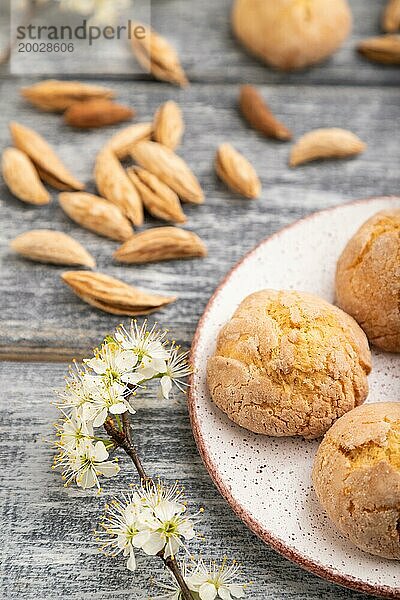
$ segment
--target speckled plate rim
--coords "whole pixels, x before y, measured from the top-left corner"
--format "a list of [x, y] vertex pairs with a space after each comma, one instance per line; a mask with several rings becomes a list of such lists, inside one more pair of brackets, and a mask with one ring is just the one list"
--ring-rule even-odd
[[[346, 575], [309, 559], [286, 544], [258, 523], [232, 494], [224, 482], [224, 476], [218, 470], [207, 451], [206, 446], [197, 417], [195, 390], [195, 373], [190, 378], [187, 398], [190, 421], [195, 440], [202, 460], [216, 487], [235, 513], [253, 533], [283, 556], [310, 572], [333, 583], [365, 593], [377, 595], [385, 598], [400, 599], [400, 590], [389, 586], [368, 584], [361, 579]], [[238, 261], [222, 280], [210, 298], [200, 319], [193, 338], [190, 355], [190, 360], [195, 372], [196, 368], [196, 354], [200, 335], [209, 313], [217, 297], [235, 271], [244, 263], [262, 246], [277, 238], [289, 229], [295, 227], [324, 213], [335, 212], [346, 206], [355, 206], [372, 202], [393, 200], [398, 201], [400, 197], [395, 195], [373, 197], [344, 203], [315, 212], [286, 226], [263, 240], [247, 253]]]

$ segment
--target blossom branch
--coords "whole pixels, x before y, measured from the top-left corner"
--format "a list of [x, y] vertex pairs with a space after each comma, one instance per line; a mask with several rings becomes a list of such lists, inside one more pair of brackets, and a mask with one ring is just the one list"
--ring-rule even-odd
[[[193, 516], [187, 508], [182, 489], [177, 483], [169, 486], [148, 476], [132, 439], [130, 417], [136, 413], [136, 394], [148, 382], [158, 383], [161, 395], [168, 400], [173, 384], [183, 391], [187, 375], [191, 372], [187, 359], [187, 354], [166, 339], [167, 332], [147, 327], [147, 321], [140, 328], [134, 320], [128, 330], [121, 326], [112, 336], [107, 336], [92, 358], [84, 360], [81, 366], [71, 367], [65, 388], [61, 390], [55, 403], [61, 414], [60, 421], [56, 424], [57, 436], [55, 443], [58, 452], [54, 460], [54, 468], [61, 468], [64, 485], [74, 484], [83, 489], [97, 487], [101, 493], [100, 479], [114, 477], [121, 469], [117, 458], [110, 457], [110, 452], [119, 446], [133, 462], [141, 481], [130, 492], [110, 501], [95, 533], [105, 555], [116, 556], [122, 553], [127, 560], [126, 565], [130, 571], [136, 570], [136, 551], [141, 550], [149, 556], [156, 556], [162, 560], [171, 577], [170, 585], [158, 584], [169, 592], [162, 600], [206, 600], [212, 599], [230, 600], [244, 597], [244, 586], [234, 582], [238, 568], [235, 564], [227, 566], [225, 559], [219, 567], [214, 561], [206, 565], [201, 559], [189, 566], [186, 561], [177, 562], [176, 555], [196, 535], [195, 526], [203, 509]], [[99, 434], [99, 427], [106, 431], [106, 438]]]
[[[121, 447], [131, 459], [134, 464], [143, 485], [144, 484], [156, 485], [151, 477], [147, 475], [137, 452], [136, 448], [132, 442], [130, 428], [130, 423], [128, 413], [122, 414], [123, 424], [123, 432], [116, 429], [112, 420], [108, 418], [103, 425], [107, 433], [119, 447]], [[162, 559], [166, 567], [170, 570], [179, 586], [181, 591], [183, 600], [193, 600], [193, 597], [186, 583], [182, 573], [175, 558], [173, 557], [164, 558], [164, 552], [162, 549], [157, 555]]]

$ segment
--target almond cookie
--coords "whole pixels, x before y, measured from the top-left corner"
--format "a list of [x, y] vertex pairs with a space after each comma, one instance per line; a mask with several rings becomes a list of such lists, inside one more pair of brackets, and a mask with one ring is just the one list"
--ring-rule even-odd
[[353, 319], [342, 311], [317, 296], [295, 291], [264, 290], [252, 294], [243, 300], [231, 319], [220, 331], [215, 352], [208, 362], [207, 375], [210, 392], [213, 400], [235, 423], [254, 432], [274, 436], [299, 436], [314, 438], [323, 435], [339, 417], [364, 401], [368, 393], [367, 375], [371, 368], [371, 358], [366, 336]]
[[379, 212], [363, 224], [348, 243], [338, 261], [336, 275], [336, 292], [337, 302], [340, 307], [355, 318], [366, 333], [371, 343], [384, 350], [392, 352], [400, 352], [400, 209], [393, 209]]
[[391, 559], [400, 559], [400, 402], [388, 402], [387, 403], [367, 404], [356, 408], [339, 419], [326, 435], [318, 450], [313, 469], [313, 484], [319, 500], [330, 518], [341, 532], [345, 536], [360, 549], [375, 555]]

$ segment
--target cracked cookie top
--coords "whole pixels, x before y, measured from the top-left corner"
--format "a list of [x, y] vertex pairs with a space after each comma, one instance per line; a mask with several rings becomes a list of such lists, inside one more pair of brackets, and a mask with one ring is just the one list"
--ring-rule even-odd
[[367, 376], [371, 367], [371, 360], [367, 339], [355, 321], [342, 311], [318, 297], [307, 293], [288, 291], [263, 290], [250, 295], [240, 305], [229, 322], [220, 331], [214, 356], [209, 359], [207, 373], [210, 392], [214, 401], [233, 421], [252, 431], [269, 435], [316, 437], [323, 435], [337, 418], [364, 401], [368, 392]]
[[340, 418], [328, 432], [318, 450], [313, 469], [313, 482], [318, 498], [329, 516], [341, 532], [345, 535], [357, 546], [363, 550], [382, 557], [400, 559], [400, 402], [387, 402], [360, 406]]
[[379, 212], [363, 224], [346, 246], [337, 264], [336, 281], [336, 293], [338, 305], [354, 317], [366, 333], [371, 343], [384, 350], [394, 352], [400, 352], [400, 209], [393, 209]]

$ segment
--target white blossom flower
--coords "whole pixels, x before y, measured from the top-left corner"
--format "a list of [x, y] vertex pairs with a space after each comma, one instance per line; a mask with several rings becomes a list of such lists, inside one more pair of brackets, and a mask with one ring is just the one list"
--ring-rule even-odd
[[100, 491], [99, 474], [108, 477], [113, 477], [119, 472], [120, 468], [115, 461], [107, 461], [109, 454], [103, 442], [99, 440], [94, 446], [90, 441], [86, 441], [73, 450], [62, 449], [59, 455], [55, 459], [55, 467], [59, 467], [63, 468], [63, 477], [65, 485], [69, 485], [74, 480], [79, 487], [86, 489], [97, 486]]
[[85, 360], [84, 363], [103, 379], [104, 384], [107, 386], [116, 382], [120, 384], [123, 376], [132, 372], [135, 368], [139, 358], [132, 352], [123, 350], [113, 343], [105, 342], [97, 353], [94, 358]]
[[[238, 566], [234, 561], [231, 566], [227, 567], [227, 561], [225, 557], [220, 566], [213, 562], [206, 564], [201, 558], [197, 563], [193, 561], [188, 565], [186, 561], [180, 566], [183, 577], [192, 594], [194, 600], [214, 600], [218, 598], [224, 600], [231, 600], [244, 597], [246, 585], [233, 583], [239, 570]], [[182, 596], [181, 589], [171, 574], [171, 582], [168, 584], [158, 583], [157, 586], [164, 590], [164, 594], [154, 599], [156, 600], [181, 600]]]
[[231, 600], [244, 597], [245, 593], [243, 584], [238, 584], [233, 582], [239, 570], [239, 566], [235, 562], [231, 565], [227, 567], [227, 560], [225, 557], [219, 567], [216, 563], [211, 562], [207, 565], [204, 561], [200, 560], [193, 573], [187, 577], [187, 583], [190, 590], [194, 592], [198, 593], [200, 600], [214, 600], [217, 598], [224, 600]]
[[122, 325], [115, 334], [115, 339], [123, 349], [132, 351], [137, 356], [138, 366], [138, 370], [133, 377], [128, 375], [124, 376], [123, 381], [134, 384], [150, 379], [157, 375], [166, 371], [167, 361], [169, 357], [169, 353], [165, 345], [165, 339], [167, 332], [161, 332], [157, 330], [155, 324], [149, 331], [147, 328], [147, 321], [139, 328], [136, 321], [132, 321], [129, 332]]
[[148, 485], [138, 492], [146, 507], [152, 508], [152, 518], [148, 520], [148, 515], [146, 515], [146, 525], [150, 533], [148, 539], [142, 546], [143, 551], [150, 555], [155, 555], [164, 550], [164, 558], [175, 556], [180, 547], [184, 547], [184, 540], [190, 540], [195, 536], [194, 527], [194, 521], [186, 516], [186, 507], [183, 501], [183, 494], [181, 489], [175, 484], [172, 488], [168, 488], [160, 482], [159, 484]]
[[151, 509], [146, 509], [140, 496], [136, 493], [132, 493], [123, 497], [122, 501], [114, 500], [106, 507], [107, 511], [100, 525], [102, 530], [97, 532], [97, 540], [101, 545], [101, 549], [107, 556], [116, 556], [122, 552], [125, 557], [128, 557], [127, 564], [128, 570], [134, 571], [136, 567], [135, 549], [140, 548], [144, 542], [148, 539], [149, 533], [147, 529], [142, 525], [146, 523], [145, 514], [151, 515]]
[[59, 440], [56, 445], [64, 449], [68, 452], [75, 450], [85, 441], [93, 439], [93, 428], [92, 424], [85, 421], [80, 414], [79, 415], [75, 409], [70, 417], [64, 414], [65, 418], [61, 424], [56, 424], [57, 432], [59, 436]]
[[184, 380], [191, 372], [191, 368], [187, 361], [188, 352], [180, 353], [179, 351], [179, 347], [172, 345], [172, 348], [170, 349], [165, 371], [162, 376], [160, 381], [161, 391], [164, 398], [167, 399], [174, 383], [181, 391], [184, 391], [184, 386], [188, 385]]
[[98, 378], [90, 374], [85, 370], [82, 370], [75, 364], [75, 371], [70, 368], [69, 376], [66, 380], [66, 384], [65, 389], [57, 393], [59, 399], [55, 401], [55, 405], [63, 412], [79, 411], [86, 402], [90, 402], [94, 393], [98, 387]]
[[82, 414], [84, 419], [88, 421], [92, 421], [94, 427], [99, 427], [104, 424], [109, 412], [114, 415], [119, 415], [128, 412], [134, 415], [136, 411], [126, 397], [126, 387], [116, 382], [115, 382], [105, 387], [101, 386], [93, 396], [90, 402], [86, 402], [82, 408]]

